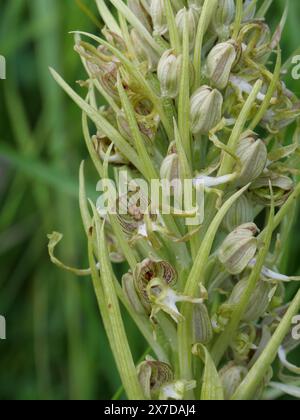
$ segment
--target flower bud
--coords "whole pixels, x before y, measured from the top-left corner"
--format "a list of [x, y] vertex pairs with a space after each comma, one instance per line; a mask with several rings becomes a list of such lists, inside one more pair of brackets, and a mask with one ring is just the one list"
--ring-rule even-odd
[[106, 237], [109, 256], [111, 261], [116, 264], [124, 263], [126, 260], [124, 255], [115, 236], [112, 232], [112, 231], [109, 227], [109, 225], [107, 225], [106, 232]]
[[[272, 298], [271, 293], [273, 285], [264, 281], [260, 280], [257, 285], [251, 296], [247, 307], [244, 313], [242, 320], [248, 323], [256, 321], [263, 316], [267, 309], [269, 305]], [[248, 278], [245, 278], [236, 284], [229, 299], [228, 304], [232, 305], [240, 304], [239, 303], [245, 291], [248, 286]]]
[[129, 8], [135, 15], [149, 32], [153, 31], [152, 30], [151, 26], [150, 17], [146, 10], [142, 1], [140, 0], [127, 0], [127, 4]]
[[193, 134], [208, 134], [210, 130], [214, 128], [220, 121], [222, 117], [223, 96], [218, 90], [210, 88], [209, 86], [202, 86], [192, 95], [190, 103], [190, 107], [191, 129]]
[[163, 160], [160, 171], [160, 176], [161, 180], [168, 180], [170, 183], [171, 181], [180, 179], [180, 164], [179, 157], [177, 151], [175, 142], [172, 142], [169, 147], [168, 153], [165, 159]]
[[131, 38], [136, 51], [138, 57], [141, 61], [143, 60], [147, 62], [149, 71], [156, 71], [159, 60], [159, 56], [157, 53], [146, 40], [142, 37], [140, 35], [138, 31], [134, 29], [132, 29], [131, 34]]
[[184, 8], [179, 11], [176, 16], [176, 23], [180, 37], [183, 39], [183, 34], [185, 23], [185, 14], [187, 13], [188, 26], [189, 32], [189, 44], [191, 51], [194, 47], [195, 41], [198, 28], [199, 18], [199, 12], [196, 8], [192, 7], [188, 9]]
[[162, 386], [171, 382], [174, 380], [174, 375], [171, 366], [165, 363], [148, 358], [147, 360], [141, 363], [138, 367], [138, 378], [142, 388], [144, 394], [147, 399], [157, 399], [159, 395]]
[[176, 98], [179, 93], [180, 81], [182, 65], [182, 55], [177, 56], [172, 50], [167, 50], [162, 56], [158, 64], [157, 72], [158, 78], [160, 82], [162, 96], [172, 98]]
[[134, 309], [136, 313], [141, 314], [145, 314], [145, 310], [137, 293], [134, 285], [134, 281], [132, 273], [128, 273], [123, 276], [122, 281], [122, 286], [124, 293], [131, 305]]
[[253, 222], [254, 218], [254, 209], [253, 205], [248, 197], [244, 194], [235, 202], [227, 213], [223, 220], [223, 226], [227, 231], [231, 232], [239, 226], [248, 223]]
[[234, 275], [241, 274], [239, 273], [243, 272], [255, 255], [257, 249], [258, 243], [255, 234], [258, 233], [258, 227], [253, 223], [248, 223], [240, 226], [227, 236], [220, 248], [219, 253], [219, 260], [225, 267], [228, 272]]
[[256, 9], [256, 5], [257, 1], [251, 0], [245, 0], [244, 3], [244, 9], [243, 18], [243, 22], [246, 22], [253, 19], [255, 17]]
[[213, 337], [213, 333], [212, 324], [206, 305], [202, 303], [194, 306], [193, 313], [193, 319], [192, 323], [193, 327], [193, 343], [209, 344]]
[[237, 155], [240, 160], [241, 165], [242, 169], [238, 179], [238, 185], [240, 186], [245, 185], [253, 181], [261, 175], [266, 166], [267, 160], [267, 149], [263, 141], [259, 139], [254, 133], [248, 132], [240, 139], [237, 150]]
[[220, 38], [224, 39], [229, 37], [230, 27], [234, 20], [236, 10], [235, 5], [235, 0], [219, 0], [218, 3], [217, 8], [214, 14], [212, 24], [213, 28]]
[[237, 51], [235, 46], [232, 42], [228, 41], [221, 43], [217, 44], [210, 52], [207, 58], [207, 75], [210, 80], [212, 85], [218, 89], [222, 90], [226, 87], [229, 81], [230, 74], [234, 63], [237, 57]]
[[199, 12], [201, 11], [204, 1], [205, 0], [188, 0], [188, 7], [191, 8], [191, 7], [194, 8]]
[[168, 31], [167, 19], [164, 6], [164, 0], [152, 0], [150, 8], [150, 13], [152, 18], [154, 30], [154, 33], [158, 35], [165, 35]]
[[233, 362], [228, 363], [219, 373], [224, 392], [224, 396], [225, 400], [230, 400], [233, 395], [246, 376], [248, 372], [247, 367], [237, 365]]
[[169, 155], [164, 159], [160, 171], [160, 178], [163, 180], [169, 180], [167, 181], [171, 182], [174, 180], [180, 179], [180, 165], [179, 158], [177, 153], [174, 153]]

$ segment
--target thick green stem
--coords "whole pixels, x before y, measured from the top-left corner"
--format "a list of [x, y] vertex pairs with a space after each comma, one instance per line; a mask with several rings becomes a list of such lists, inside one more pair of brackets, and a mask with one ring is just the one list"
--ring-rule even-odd
[[274, 361], [276, 357], [278, 350], [289, 331], [290, 331], [293, 317], [297, 314], [300, 308], [300, 291], [298, 291], [286, 314], [279, 325], [271, 340], [263, 352], [242, 383], [238, 388], [232, 399], [235, 400], [250, 400], [254, 396], [257, 389], [261, 383], [268, 370]]

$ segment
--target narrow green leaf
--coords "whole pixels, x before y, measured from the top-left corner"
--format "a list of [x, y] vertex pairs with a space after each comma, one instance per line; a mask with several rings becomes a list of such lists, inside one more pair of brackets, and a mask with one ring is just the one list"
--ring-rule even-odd
[[193, 348], [193, 354], [198, 357], [203, 361], [204, 365], [204, 371], [202, 383], [201, 398], [199, 399], [206, 401], [224, 401], [224, 394], [222, 384], [218, 372], [214, 363], [206, 347], [201, 344], [196, 344]]
[[205, 0], [204, 4], [202, 8], [201, 15], [198, 26], [195, 45], [194, 54], [195, 81], [194, 86], [195, 91], [201, 84], [202, 59], [202, 49], [204, 36], [209, 25], [214, 12], [218, 2], [218, 0]]
[[105, 134], [132, 163], [142, 173], [144, 173], [144, 168], [140, 164], [138, 157], [135, 151], [113, 126], [95, 109], [92, 107], [75, 92], [61, 77], [56, 71], [50, 68], [50, 70], [54, 78], [57, 82], [73, 100], [89, 117], [94, 122], [97, 127], [101, 127], [102, 130]]
[[264, 99], [263, 103], [261, 105], [259, 110], [254, 119], [251, 123], [249, 127], [249, 130], [253, 131], [261, 121], [265, 115], [270, 105], [271, 100], [276, 89], [279, 81], [280, 79], [281, 70], [282, 58], [282, 54], [280, 49], [278, 49], [277, 56], [276, 66], [275, 67], [273, 76], [267, 92]]
[[91, 273], [90, 269], [79, 269], [68, 266], [55, 257], [54, 253], [56, 246], [60, 243], [63, 238], [63, 234], [56, 232], [51, 233], [53, 234], [48, 235], [49, 242], [48, 245], [48, 249], [50, 258], [52, 263], [58, 267], [64, 270], [76, 275], [77, 276], [89, 276]]
[[144, 26], [141, 22], [127, 6], [122, 0], [110, 0], [111, 3], [115, 6], [117, 10], [119, 10], [128, 21], [140, 34], [152, 47], [152, 48], [160, 54], [164, 52], [163, 51], [162, 47], [158, 44], [157, 43], [152, 36]]
[[119, 74], [118, 73], [118, 77], [117, 86], [118, 90], [122, 104], [131, 132], [135, 145], [137, 152], [143, 166], [144, 166], [148, 181], [151, 181], [151, 179], [157, 179], [158, 175], [146, 148], [145, 141], [140, 131], [138, 124], [136, 120], [135, 113], [132, 105], [125, 91]]
[[261, 383], [268, 370], [276, 358], [278, 350], [287, 334], [290, 332], [293, 318], [299, 312], [300, 306], [300, 292], [299, 291], [290, 305], [288, 310], [279, 325], [267, 346], [259, 358], [237, 390], [232, 399], [235, 400], [251, 400], [253, 397], [258, 387]]
[[264, 0], [259, 10], [257, 11], [256, 16], [259, 20], [259, 18], [264, 18], [266, 15], [272, 4], [274, 0]]
[[179, 34], [178, 29], [176, 23], [174, 12], [172, 7], [171, 0], [164, 0], [165, 14], [166, 14], [169, 32], [171, 45], [175, 52], [178, 54], [181, 52], [181, 46]]
[[[246, 124], [248, 118], [253, 106], [256, 101], [257, 96], [262, 86], [262, 81], [258, 80], [254, 86], [252, 91], [244, 105], [243, 109], [241, 111], [234, 127], [227, 145], [232, 151], [235, 154], [237, 146]], [[223, 157], [221, 166], [218, 175], [219, 176], [225, 175], [231, 173], [234, 162], [233, 158], [229, 155], [226, 152]]]
[[86, 190], [85, 185], [84, 166], [84, 162], [82, 162], [80, 166], [79, 181], [79, 200], [81, 215], [85, 230], [86, 234], [88, 234], [90, 227], [91, 229], [92, 223], [92, 219], [89, 212], [87, 202]]
[[190, 69], [189, 42], [189, 30], [188, 23], [187, 12], [185, 12], [184, 28], [183, 33], [183, 56], [181, 76], [180, 83], [180, 87], [178, 108], [178, 112], [179, 130], [184, 147], [185, 152], [188, 159], [191, 165], [192, 159], [191, 145], [190, 124], [190, 75], [189, 77]]
[[136, 368], [132, 356], [122, 318], [118, 298], [116, 293], [111, 264], [107, 252], [107, 245], [104, 230], [104, 221], [101, 226], [101, 221], [98, 215], [97, 210], [93, 207], [95, 230], [101, 274], [103, 291], [105, 299], [105, 304], [108, 310], [108, 315], [110, 320], [112, 331], [114, 338], [116, 363], [127, 395], [129, 399], [140, 400], [144, 398], [137, 376]]
[[119, 26], [114, 17], [107, 6], [105, 0], [95, 0], [99, 11], [100, 15], [108, 28], [113, 32], [121, 36], [121, 31]]

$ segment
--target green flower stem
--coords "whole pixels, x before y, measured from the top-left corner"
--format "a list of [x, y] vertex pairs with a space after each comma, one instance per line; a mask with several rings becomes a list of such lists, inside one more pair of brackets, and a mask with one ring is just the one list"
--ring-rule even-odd
[[117, 22], [111, 13], [109, 9], [106, 4], [105, 0], [95, 0], [100, 14], [106, 25], [110, 30], [121, 36], [121, 31], [119, 26]]
[[236, 16], [234, 24], [233, 37], [233, 39], [237, 39], [241, 26], [241, 25], [243, 18], [243, 0], [237, 0], [236, 9]]
[[163, 49], [157, 44], [151, 35], [144, 26], [141, 22], [127, 6], [122, 0], [110, 0], [110, 1], [115, 7], [128, 21], [140, 34], [151, 46], [154, 50], [160, 54], [164, 53], [163, 52]]
[[184, 18], [183, 43], [183, 55], [179, 97], [178, 108], [178, 122], [179, 130], [184, 148], [187, 158], [191, 165], [192, 162], [191, 142], [190, 133], [190, 79], [189, 75], [190, 71], [189, 52], [189, 32], [187, 16], [187, 12], [185, 12]]
[[225, 352], [233, 339], [236, 332], [246, 310], [250, 299], [260, 279], [262, 269], [271, 244], [272, 236], [275, 228], [274, 225], [274, 208], [272, 208], [263, 246], [259, 253], [256, 264], [249, 278], [247, 287], [242, 296], [240, 302], [236, 306], [231, 316], [229, 323], [223, 332], [216, 341], [212, 349], [212, 357], [217, 366], [220, 362]]
[[[294, 205], [300, 194], [300, 182], [299, 182], [296, 187], [294, 191], [290, 196], [286, 202], [281, 208], [276, 215], [274, 219], [274, 229], [275, 229], [280, 225], [283, 220], [288, 214], [292, 206]], [[266, 234], [268, 230], [264, 229], [259, 236], [259, 239], [263, 240]]]
[[194, 59], [195, 77], [194, 90], [196, 90], [201, 84], [202, 57], [202, 49], [204, 36], [209, 25], [215, 9], [219, 0], [205, 0], [202, 10], [197, 31], [194, 53]]
[[232, 399], [235, 400], [250, 400], [255, 394], [255, 392], [261, 383], [269, 368], [275, 360], [278, 350], [289, 331], [290, 331], [293, 317], [297, 314], [300, 308], [300, 289], [290, 305], [288, 310], [269, 343], [263, 352], [242, 383], [238, 388]]
[[97, 256], [99, 260], [101, 269], [101, 280], [105, 303], [105, 309], [101, 307], [100, 310], [106, 312], [110, 322], [112, 339], [111, 344], [114, 349], [114, 354], [122, 382], [127, 395], [129, 399], [138, 400], [144, 399], [143, 393], [138, 379], [136, 369], [128, 342], [122, 318], [118, 299], [113, 278], [112, 269], [107, 252], [106, 238], [104, 232], [104, 222], [101, 227], [101, 222], [95, 208], [94, 209], [94, 216], [95, 230], [98, 252]]
[[270, 105], [271, 100], [276, 89], [280, 78], [281, 67], [282, 61], [282, 57], [281, 50], [278, 50], [276, 64], [273, 76], [264, 100], [261, 106], [260, 107], [258, 112], [254, 119], [251, 123], [249, 127], [249, 130], [253, 131], [258, 125], [261, 121], [262, 119], [265, 115]]
[[133, 107], [125, 91], [121, 80], [120, 75], [118, 75], [117, 86], [121, 101], [130, 129], [135, 145], [138, 155], [142, 162], [146, 172], [148, 181], [151, 181], [151, 179], [157, 179], [158, 175], [147, 150], [145, 144], [145, 142], [140, 131], [135, 115]]
[[[247, 185], [235, 194], [224, 204], [215, 217], [208, 230], [203, 241], [196, 258], [193, 267], [187, 280], [184, 295], [193, 297], [197, 297], [199, 285], [204, 283], [205, 271], [214, 241], [219, 228], [225, 216], [231, 207], [240, 196], [248, 189], [249, 185]], [[193, 379], [191, 361], [192, 356], [191, 351], [191, 330], [192, 310], [191, 305], [186, 303], [182, 305], [182, 314], [185, 320], [179, 324], [178, 329], [179, 364], [182, 379], [190, 380]]]
[[[262, 81], [258, 80], [255, 84], [252, 91], [247, 100], [242, 110], [239, 115], [227, 145], [232, 151], [234, 153], [235, 153], [239, 140], [242, 134], [246, 124], [248, 118], [254, 104], [257, 98], [257, 96], [261, 89], [262, 85]], [[219, 171], [218, 176], [225, 175], [231, 173], [233, 168], [234, 162], [233, 158], [226, 153], [223, 157], [221, 167]]]
[[176, 24], [174, 12], [172, 7], [171, 0], [164, 0], [164, 6], [165, 8], [169, 31], [171, 45], [175, 52], [179, 54], [181, 50], [180, 38]]
[[264, 0], [264, 1], [259, 10], [257, 11], [256, 16], [259, 20], [259, 18], [264, 18], [272, 4], [274, 0]]

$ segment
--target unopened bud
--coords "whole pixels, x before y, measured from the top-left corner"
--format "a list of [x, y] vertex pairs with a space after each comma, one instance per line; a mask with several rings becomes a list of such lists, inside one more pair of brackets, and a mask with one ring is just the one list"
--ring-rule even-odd
[[137, 55], [141, 61], [144, 60], [148, 63], [148, 69], [151, 71], [157, 70], [156, 69], [159, 61], [159, 57], [157, 53], [146, 40], [142, 37], [140, 35], [138, 31], [134, 29], [132, 29], [131, 34], [132, 41], [136, 51]]
[[[264, 315], [271, 301], [272, 297], [272, 291], [273, 285], [260, 279], [255, 289], [251, 295], [249, 302], [243, 316], [242, 320], [248, 323], [256, 321]], [[249, 283], [247, 278], [237, 283], [233, 290], [228, 302], [230, 305], [234, 305], [239, 304], [245, 291], [247, 288]]]
[[150, 17], [142, 1], [140, 0], [127, 0], [127, 4], [130, 9], [145, 27], [150, 33], [152, 30], [150, 21]]
[[229, 81], [230, 74], [234, 63], [237, 57], [237, 51], [235, 46], [232, 42], [228, 41], [226, 42], [217, 44], [210, 52], [207, 58], [207, 75], [210, 80], [212, 85], [218, 89], [222, 90], [226, 87]]
[[162, 36], [163, 35], [167, 33], [168, 31], [167, 19], [164, 6], [164, 0], [152, 0], [150, 8], [150, 13], [152, 18], [154, 30], [154, 33]]
[[240, 226], [227, 236], [220, 248], [219, 253], [219, 258], [220, 262], [224, 265], [228, 272], [234, 275], [242, 273], [256, 254], [258, 244], [257, 239], [255, 236], [258, 231], [257, 226], [253, 223], [248, 223]]
[[246, 22], [253, 19], [255, 15], [256, 11], [256, 5], [257, 1], [255, 0], [245, 0], [244, 3], [244, 9], [243, 18], [243, 22]]
[[199, 19], [199, 10], [196, 8], [192, 7], [188, 9], [184, 8], [179, 11], [176, 16], [176, 23], [180, 37], [183, 39], [183, 33], [185, 25], [185, 16], [187, 12], [188, 27], [189, 33], [189, 44], [191, 51], [194, 47], [195, 41], [198, 27]]
[[212, 323], [206, 305], [203, 303], [194, 306], [193, 313], [193, 343], [209, 344], [213, 337], [213, 332]]
[[236, 10], [235, 5], [235, 0], [219, 0], [218, 5], [213, 17], [213, 27], [215, 31], [221, 38], [228, 38], [230, 30], [230, 26], [234, 20]]
[[247, 367], [237, 365], [233, 362], [228, 363], [219, 373], [224, 392], [224, 396], [225, 400], [230, 400], [233, 395], [246, 376], [248, 372]]
[[238, 185], [245, 185], [253, 181], [261, 175], [266, 166], [267, 160], [267, 149], [263, 141], [257, 137], [254, 133], [247, 132], [244, 137], [240, 139], [237, 151], [237, 155], [240, 160], [241, 165], [242, 169], [238, 179]]
[[124, 293], [131, 305], [134, 309], [136, 313], [141, 314], [145, 314], [145, 310], [137, 293], [134, 283], [133, 275], [130, 273], [128, 273], [123, 276], [122, 281], [122, 286]]
[[239, 226], [243, 224], [253, 222], [254, 218], [254, 209], [253, 205], [248, 197], [244, 194], [234, 203], [226, 215], [223, 221], [223, 225], [227, 231], [231, 232]]
[[160, 171], [160, 178], [163, 180], [167, 180], [171, 182], [174, 180], [180, 179], [180, 165], [179, 158], [177, 153], [174, 153], [169, 155], [164, 159]]
[[172, 98], [176, 98], [179, 93], [180, 81], [182, 65], [182, 55], [177, 56], [172, 50], [167, 50], [162, 56], [158, 64], [157, 72], [158, 78], [160, 82], [162, 96]]
[[190, 108], [191, 128], [193, 134], [208, 134], [210, 130], [216, 126], [220, 121], [222, 116], [223, 96], [218, 90], [210, 88], [209, 86], [203, 86], [195, 92], [191, 98], [190, 104]]

